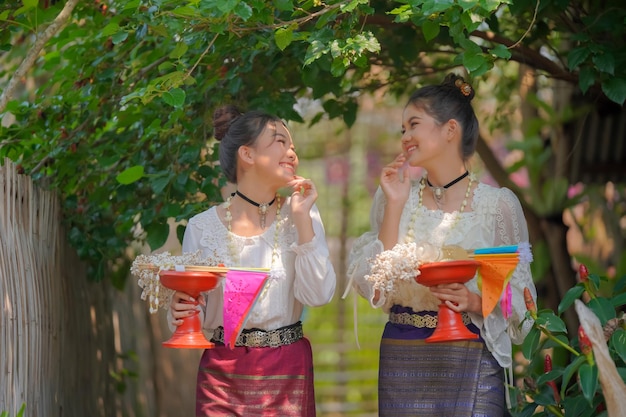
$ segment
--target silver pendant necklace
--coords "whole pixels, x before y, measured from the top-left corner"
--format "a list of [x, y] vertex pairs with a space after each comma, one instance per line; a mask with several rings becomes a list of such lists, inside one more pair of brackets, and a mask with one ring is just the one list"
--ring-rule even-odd
[[238, 190], [231, 194], [231, 198], [236, 194], [250, 204], [257, 207], [260, 217], [260, 225], [261, 229], [265, 229], [266, 223], [266, 215], [269, 207], [276, 201], [276, 197], [267, 203], [258, 203], [252, 200], [246, 196]]
[[469, 175], [469, 171], [466, 169], [465, 173], [456, 178], [447, 184], [443, 186], [439, 187], [437, 186], [433, 186], [427, 178], [426, 181], [433, 194], [434, 199], [436, 204], [440, 210], [445, 202], [445, 191], [450, 187], [457, 183]]

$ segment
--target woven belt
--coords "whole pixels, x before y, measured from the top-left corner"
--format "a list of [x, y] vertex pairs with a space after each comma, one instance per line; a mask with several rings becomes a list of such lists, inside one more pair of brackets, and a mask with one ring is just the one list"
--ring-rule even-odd
[[[399, 313], [395, 313], [391, 312], [389, 315], [389, 322], [396, 324], [410, 325], [417, 328], [436, 328], [438, 322], [437, 315], [425, 314], [421, 315], [408, 313], [408, 312]], [[463, 312], [462, 314], [463, 322], [466, 325], [471, 323], [471, 319], [467, 313]]]
[[[258, 329], [244, 329], [237, 339], [235, 346], [258, 347], [277, 347], [291, 344], [303, 338], [304, 336], [301, 321], [297, 323], [274, 330], [267, 331]], [[224, 344], [224, 329], [220, 325], [214, 332], [211, 341]]]

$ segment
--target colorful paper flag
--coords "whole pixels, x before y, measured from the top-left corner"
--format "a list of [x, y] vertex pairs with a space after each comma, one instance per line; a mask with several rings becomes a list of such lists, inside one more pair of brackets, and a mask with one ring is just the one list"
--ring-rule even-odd
[[478, 283], [482, 293], [482, 307], [483, 317], [487, 317], [494, 309], [511, 277], [514, 270], [519, 262], [519, 258], [517, 254], [511, 254], [507, 255], [501, 254], [495, 255], [477, 255], [473, 258], [480, 263], [478, 274]]
[[243, 330], [252, 310], [263, 291], [269, 282], [267, 272], [244, 270], [239, 269], [235, 270], [230, 269], [226, 274], [226, 278], [224, 290], [223, 316], [224, 320], [224, 339], [225, 343], [230, 349], [234, 348], [237, 339]]

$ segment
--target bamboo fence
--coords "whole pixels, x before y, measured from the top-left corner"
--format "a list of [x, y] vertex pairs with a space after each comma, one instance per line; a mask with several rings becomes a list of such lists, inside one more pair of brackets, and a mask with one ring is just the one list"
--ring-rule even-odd
[[15, 417], [24, 404], [24, 416], [99, 416], [116, 415], [106, 404], [113, 404], [114, 387], [109, 378], [109, 370], [116, 353], [111, 349], [113, 336], [110, 315], [106, 314], [107, 294], [98, 286], [87, 282], [85, 268], [67, 246], [61, 224], [59, 200], [52, 193], [36, 188], [28, 177], [17, 174], [14, 164], [6, 159], [0, 169], [0, 304], [2, 311], [0, 330], [0, 412], [7, 412], [9, 417]]
[[160, 344], [170, 336], [163, 310], [157, 314], [149, 314], [147, 304], [140, 300], [141, 289], [132, 279], [122, 292], [103, 282], [93, 282], [88, 279], [87, 270], [67, 242], [62, 224], [60, 201], [54, 194], [34, 186], [29, 177], [17, 174], [15, 165], [8, 159], [0, 167], [0, 305], [2, 312], [0, 323], [0, 414], [7, 411], [8, 417], [15, 417], [24, 404], [24, 417], [142, 417], [190, 416], [194, 414], [195, 376], [201, 350], [164, 349]]

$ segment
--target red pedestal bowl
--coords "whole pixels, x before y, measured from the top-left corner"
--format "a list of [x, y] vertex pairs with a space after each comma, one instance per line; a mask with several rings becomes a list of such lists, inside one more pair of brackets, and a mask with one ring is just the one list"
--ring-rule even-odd
[[[173, 290], [184, 292], [197, 299], [201, 292], [208, 291], [214, 289], [224, 277], [223, 273], [200, 271], [184, 271], [164, 270], [160, 272], [160, 280], [163, 286]], [[193, 315], [182, 319], [184, 323], [176, 328], [170, 339], [162, 343], [164, 347], [175, 348], [198, 348], [200, 349], [213, 348], [214, 344], [206, 339], [202, 331], [202, 325], [198, 311]]]
[[[460, 283], [464, 283], [473, 278], [480, 264], [479, 262], [471, 260], [457, 260], [455, 261], [446, 261], [423, 264], [420, 268], [420, 274], [415, 278], [418, 283], [429, 287], [440, 284]], [[473, 333], [467, 328], [463, 322], [462, 315], [448, 308], [444, 303], [440, 303], [438, 310], [438, 323], [434, 333], [424, 340], [431, 343], [436, 342], [444, 342], [464, 340], [474, 340], [479, 338], [478, 334]]]

